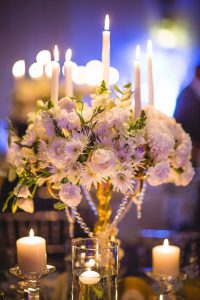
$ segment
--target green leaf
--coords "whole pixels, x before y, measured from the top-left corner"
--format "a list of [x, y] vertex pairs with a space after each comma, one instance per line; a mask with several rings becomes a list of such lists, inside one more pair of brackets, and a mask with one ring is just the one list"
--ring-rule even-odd
[[54, 207], [55, 209], [60, 211], [65, 209], [66, 205], [66, 204], [60, 201], [56, 203], [55, 202]]
[[97, 298], [101, 299], [103, 296], [103, 288], [99, 285], [91, 285], [91, 289], [92, 288], [94, 292], [97, 297]]
[[97, 90], [97, 94], [102, 94], [106, 92], [108, 92], [108, 87], [107, 89], [106, 83], [103, 79], [100, 86]]
[[133, 85], [129, 82], [122, 87], [126, 88], [129, 88]]
[[68, 183], [69, 181], [67, 177], [64, 177], [61, 181], [62, 184]]
[[146, 126], [146, 122], [147, 118], [146, 114], [144, 110], [142, 110], [139, 118], [138, 119], [137, 118], [135, 122], [130, 125], [129, 131], [134, 131], [141, 130]]
[[119, 88], [117, 85], [115, 85], [113, 86], [115, 90], [121, 94], [123, 94], [123, 93]]
[[15, 196], [13, 191], [12, 191], [10, 192], [9, 192], [8, 196], [3, 206], [2, 211], [3, 212], [5, 212], [6, 208], [7, 209], [9, 201], [13, 199], [12, 198], [16, 197]]
[[53, 107], [54, 107], [54, 103], [52, 99], [50, 99], [47, 103], [47, 108], [50, 109]]

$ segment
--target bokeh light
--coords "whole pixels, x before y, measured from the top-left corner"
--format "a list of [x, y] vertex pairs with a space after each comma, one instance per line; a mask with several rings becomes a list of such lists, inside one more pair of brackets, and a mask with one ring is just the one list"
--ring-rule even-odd
[[25, 74], [25, 61], [23, 60], [18, 60], [18, 62], [17, 60], [13, 66], [12, 71], [13, 76], [17, 78], [23, 77]]

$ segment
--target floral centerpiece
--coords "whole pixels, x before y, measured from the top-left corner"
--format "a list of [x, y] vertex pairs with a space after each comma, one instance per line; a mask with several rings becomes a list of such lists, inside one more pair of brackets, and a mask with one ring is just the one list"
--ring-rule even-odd
[[[150, 106], [144, 107], [139, 118], [135, 118], [134, 108], [131, 103], [132, 91], [129, 83], [120, 89], [116, 86], [114, 92], [109, 91], [103, 81], [96, 93], [91, 95], [91, 106], [73, 97], [64, 97], [57, 102], [49, 101], [45, 103], [41, 101], [37, 101], [37, 110], [29, 115], [28, 126], [25, 135], [21, 138], [17, 136], [10, 126], [8, 157], [9, 169], [9, 178], [13, 180], [16, 173], [18, 182], [14, 190], [9, 195], [4, 205], [3, 210], [7, 208], [8, 202], [12, 200], [12, 211], [15, 212], [19, 208], [30, 212], [34, 212], [34, 197], [37, 187], [47, 185], [50, 192], [57, 200], [54, 206], [58, 209], [65, 209], [70, 220], [75, 216], [85, 231], [91, 235], [92, 233], [78, 212], [77, 207], [84, 195], [99, 215], [95, 230], [96, 234], [113, 235], [118, 222], [126, 208], [127, 204], [134, 201], [140, 207], [140, 198], [144, 181], [154, 186], [169, 182], [184, 186], [190, 182], [194, 174], [190, 160], [192, 146], [190, 137], [174, 119], [163, 114]], [[123, 194], [123, 199], [113, 223], [110, 219], [111, 211], [109, 204], [113, 191]], [[97, 190], [97, 197], [99, 201], [97, 209], [89, 193], [93, 188]]]

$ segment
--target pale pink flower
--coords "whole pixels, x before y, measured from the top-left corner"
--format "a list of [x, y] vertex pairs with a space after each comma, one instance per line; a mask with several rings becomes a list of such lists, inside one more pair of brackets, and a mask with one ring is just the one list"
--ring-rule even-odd
[[56, 137], [55, 137], [48, 146], [47, 151], [47, 157], [50, 163], [59, 167], [63, 167], [63, 164], [65, 164], [67, 160], [67, 159], [64, 154], [67, 142], [66, 141], [64, 138]]
[[58, 102], [58, 106], [62, 109], [66, 110], [69, 113], [73, 111], [74, 111], [75, 107], [75, 102], [71, 99], [68, 97], [63, 97], [65, 98], [61, 98]]
[[69, 206], [72, 207], [76, 207], [80, 202], [82, 198], [81, 191], [79, 187], [75, 185], [68, 183], [64, 183], [66, 184], [62, 184], [59, 193], [60, 200], [65, 203]]
[[60, 114], [57, 116], [56, 120], [57, 122], [59, 127], [62, 128], [70, 130], [80, 129], [81, 125], [79, 117], [76, 113], [76, 112], [73, 111], [69, 113], [67, 111], [63, 110], [62, 110]]
[[81, 166], [83, 165], [76, 163], [69, 163], [71, 164], [67, 164], [67, 178], [68, 178], [70, 182], [77, 184], [80, 179], [81, 175]]
[[67, 142], [65, 149], [65, 154], [68, 160], [71, 161], [75, 161], [78, 159], [79, 155], [81, 155], [86, 147], [89, 141], [89, 139], [87, 135], [75, 133], [71, 136], [73, 137]]
[[32, 198], [18, 198], [17, 201], [17, 207], [18, 207], [24, 211], [29, 213], [33, 213], [34, 211], [34, 203]]
[[32, 146], [36, 140], [36, 136], [33, 125], [32, 123], [27, 129], [25, 135], [23, 136], [22, 143], [23, 145]]
[[52, 175], [49, 176], [48, 179], [50, 182], [55, 183], [60, 183], [63, 178], [66, 177], [66, 171], [62, 168], [58, 168], [55, 166], [49, 166], [49, 171]]
[[114, 105], [114, 101], [111, 97], [110, 99], [110, 92], [105, 92], [107, 93], [99, 94], [91, 94], [91, 103], [93, 108], [102, 107], [102, 108], [106, 108], [106, 109], [110, 108]]
[[45, 130], [48, 137], [53, 137], [55, 134], [55, 127], [52, 119], [48, 112], [44, 111], [43, 111], [41, 116], [41, 120], [42, 126]]
[[88, 163], [86, 166], [81, 169], [81, 171], [80, 184], [84, 186], [87, 190], [90, 190], [92, 186], [92, 185], [96, 188], [97, 188], [97, 184], [101, 182], [102, 181], [104, 181], [104, 177], [97, 171], [95, 171], [95, 168], [91, 167], [91, 163]]
[[23, 184], [18, 184], [14, 189], [14, 193], [17, 197], [21, 198], [25, 198], [32, 197], [32, 196], [27, 185]]
[[12, 135], [11, 138], [11, 143], [8, 149], [7, 156], [7, 161], [9, 164], [10, 165], [14, 167], [14, 168], [18, 168], [23, 166], [23, 159], [22, 152], [20, 146], [16, 143], [20, 142], [20, 140], [16, 135]]
[[114, 190], [123, 194], [127, 193], [128, 191], [132, 191], [133, 189], [134, 180], [133, 179], [133, 174], [128, 170], [118, 170], [112, 175], [111, 179], [113, 187]]

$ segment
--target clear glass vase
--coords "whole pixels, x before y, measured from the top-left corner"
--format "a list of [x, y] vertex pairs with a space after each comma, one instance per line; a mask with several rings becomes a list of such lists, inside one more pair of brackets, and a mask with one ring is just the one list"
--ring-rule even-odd
[[96, 238], [81, 238], [77, 239], [74, 239], [72, 243], [72, 300], [94, 300], [98, 299], [115, 300], [117, 299], [117, 288], [118, 266], [118, 245], [116, 242], [105, 240], [100, 240]]

